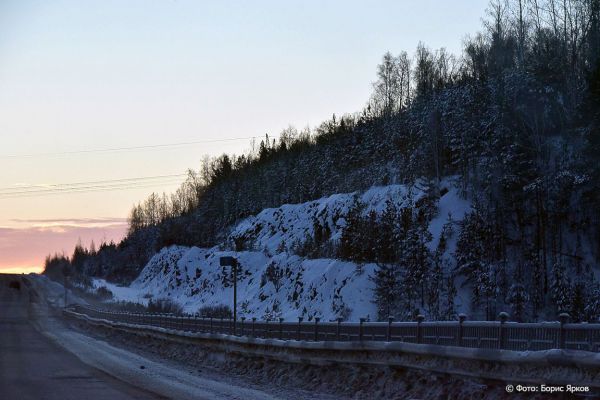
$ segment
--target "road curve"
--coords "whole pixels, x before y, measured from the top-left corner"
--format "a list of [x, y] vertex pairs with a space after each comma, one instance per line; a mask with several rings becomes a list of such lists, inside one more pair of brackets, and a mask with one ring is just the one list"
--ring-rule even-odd
[[[19, 275], [0, 275], [0, 400], [109, 400], [156, 399], [160, 397], [131, 386], [85, 364], [72, 354], [66, 351], [41, 334], [31, 326], [28, 309], [30, 296], [35, 296]], [[21, 288], [15, 288], [16, 281]]]

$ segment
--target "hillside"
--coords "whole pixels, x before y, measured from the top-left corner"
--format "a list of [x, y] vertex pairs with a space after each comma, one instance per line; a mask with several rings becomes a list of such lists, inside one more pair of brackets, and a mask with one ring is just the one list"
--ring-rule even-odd
[[[233, 228], [226, 242], [216, 247], [205, 249], [194, 247], [171, 246], [163, 249], [153, 257], [127, 291], [108, 284], [115, 295], [115, 300], [142, 301], [152, 298], [171, 298], [183, 305], [186, 312], [194, 313], [206, 306], [231, 305], [232, 294], [231, 271], [219, 266], [219, 256], [232, 255], [239, 259], [241, 272], [238, 287], [240, 302], [240, 316], [293, 320], [300, 316], [311, 321], [316, 316], [328, 321], [336, 319], [355, 320], [361, 318], [378, 319], [377, 306], [373, 300], [376, 283], [374, 278], [378, 269], [377, 264], [342, 261], [330, 258], [311, 259], [293, 254], [294, 247], [301, 247], [306, 240], [315, 240], [315, 226], [329, 226], [331, 246], [341, 240], [347, 217], [356, 198], [365, 203], [364, 216], [374, 211], [381, 215], [390, 200], [398, 207], [408, 207], [423, 198], [424, 192], [417, 187], [393, 185], [372, 188], [363, 193], [339, 194], [306, 203], [287, 205], [263, 211], [242, 221]], [[452, 215], [454, 223], [458, 224], [469, 207], [469, 203], [461, 199], [449, 179], [446, 183], [450, 190], [440, 199], [436, 214], [429, 224], [430, 237], [429, 248], [437, 248], [444, 224], [448, 221], [448, 215]], [[242, 241], [252, 251], [239, 251], [223, 250], [228, 244]], [[449, 244], [443, 256], [451, 260], [454, 246]], [[95, 286], [108, 285], [105, 281], [97, 281]], [[459, 295], [451, 301], [462, 304]]]
[[[371, 97], [362, 111], [332, 118], [313, 129], [286, 128], [277, 139], [267, 135], [245, 155], [224, 155], [204, 161], [198, 172], [190, 171], [188, 180], [173, 194], [152, 195], [131, 209], [129, 234], [120, 244], [103, 244], [97, 251], [78, 247], [71, 258], [48, 259], [47, 273], [59, 277], [62, 266], [70, 267], [82, 282], [92, 277], [129, 284], [147, 269], [156, 255], [191, 247], [236, 251], [266, 263], [285, 260], [301, 271], [309, 264], [374, 265], [372, 298], [379, 319], [391, 314], [407, 320], [423, 309], [432, 318], [451, 318], [463, 306], [452, 303], [460, 292], [474, 318], [495, 319], [499, 311], [508, 311], [516, 321], [554, 320], [560, 312], [569, 312], [575, 321], [594, 321], [600, 318], [600, 39], [600, 7], [597, 2], [564, 1], [561, 20], [553, 2], [532, 2], [524, 12], [520, 1], [492, 1], [481, 32], [466, 39], [462, 55], [450, 55], [443, 49], [432, 50], [420, 42], [413, 57], [404, 52], [383, 55]], [[466, 199], [469, 207], [448, 218], [444, 209], [447, 196]], [[388, 187], [390, 201], [381, 202], [369, 187]], [[192, 259], [209, 256], [217, 250], [190, 250]], [[282, 304], [294, 287], [286, 285], [280, 297], [267, 293]], [[212, 276], [206, 284], [217, 291], [219, 276]], [[174, 273], [176, 261], [167, 263], [166, 275]], [[262, 275], [263, 265], [256, 265], [251, 275]], [[249, 288], [251, 297], [260, 295], [260, 288]], [[362, 199], [347, 197], [354, 192], [365, 193]], [[190, 278], [190, 290], [198, 288], [195, 278]], [[266, 312], [266, 305], [256, 305], [258, 312]], [[413, 196], [404, 204], [409, 187]]]

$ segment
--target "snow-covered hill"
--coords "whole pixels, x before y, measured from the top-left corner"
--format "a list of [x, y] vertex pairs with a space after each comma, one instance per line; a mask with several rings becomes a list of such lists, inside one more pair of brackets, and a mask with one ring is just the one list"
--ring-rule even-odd
[[[400, 185], [374, 187], [363, 193], [338, 194], [310, 202], [267, 209], [242, 221], [232, 229], [227, 243], [210, 249], [176, 246], [165, 248], [153, 257], [127, 292], [126, 299], [133, 300], [132, 291], [138, 293], [137, 299], [143, 299], [168, 297], [182, 304], [187, 312], [197, 312], [202, 306], [231, 305], [233, 294], [230, 269], [219, 266], [219, 257], [229, 255], [236, 257], [241, 265], [238, 287], [238, 305], [241, 316], [264, 318], [282, 317], [289, 321], [300, 316], [311, 319], [317, 316], [327, 321], [340, 317], [347, 320], [357, 320], [362, 317], [376, 319], [376, 309], [373, 298], [375, 264], [361, 264], [331, 259], [307, 259], [291, 253], [294, 247], [314, 235], [315, 221], [332, 232], [328, 240], [335, 242], [339, 240], [345, 225], [345, 217], [357, 197], [366, 204], [365, 213], [374, 210], [379, 213], [383, 212], [386, 201], [391, 200], [399, 207], [417, 203], [424, 193], [417, 185], [411, 188]], [[429, 227], [432, 237], [429, 247], [435, 248], [443, 227], [451, 213], [453, 221], [460, 221], [470, 206], [449, 183], [445, 182], [448, 191], [440, 198], [437, 215], [432, 218]], [[243, 244], [244, 251], [233, 252], [231, 243]], [[449, 240], [447, 254], [454, 250], [454, 240]], [[115, 291], [115, 298], [121, 298], [122, 291]]]

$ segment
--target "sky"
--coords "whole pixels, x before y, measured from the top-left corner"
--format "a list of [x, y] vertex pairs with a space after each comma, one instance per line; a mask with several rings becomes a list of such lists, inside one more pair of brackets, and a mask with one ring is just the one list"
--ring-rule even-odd
[[[203, 155], [236, 154], [249, 150], [251, 137], [277, 134], [287, 126], [314, 127], [334, 113], [338, 115], [361, 110], [370, 95], [376, 67], [385, 51], [413, 53], [420, 40], [432, 49], [443, 47], [458, 55], [466, 35], [479, 31], [487, 0], [283, 1], [77, 0], [0, 0], [0, 272], [40, 271], [47, 253], [71, 253], [79, 238], [84, 244], [121, 239], [126, 230], [126, 218], [131, 206], [154, 192], [174, 192], [188, 168], [198, 169]], [[38, 194], [23, 192], [73, 183], [96, 188], [95, 192]], [[142, 181], [121, 181], [117, 190], [108, 190], [106, 180], [157, 177]], [[180, 143], [188, 145], [159, 146]]]

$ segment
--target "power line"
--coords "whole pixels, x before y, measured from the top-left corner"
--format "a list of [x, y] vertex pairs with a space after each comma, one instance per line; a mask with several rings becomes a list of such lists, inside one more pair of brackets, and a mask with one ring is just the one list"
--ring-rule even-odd
[[[18, 199], [30, 197], [40, 197], [56, 195], [67, 194], [89, 193], [96, 192], [111, 192], [123, 190], [139, 189], [155, 187], [160, 183], [151, 183], [153, 184], [133, 185], [116, 187], [100, 188], [93, 188], [82, 190], [62, 191], [58, 191], [42, 193], [27, 193], [16, 195], [0, 195], [0, 200], [14, 199]], [[163, 185], [171, 183], [178, 183], [176, 180], [171, 182], [161, 182], [160, 185]]]
[[44, 193], [28, 193], [16, 195], [0, 195], [0, 200], [7, 199], [15, 199], [33, 197], [40, 197], [52, 195], [71, 194], [114, 191], [121, 190], [125, 190], [155, 187], [160, 184], [161, 186], [165, 184], [172, 183], [178, 183], [178, 181], [174, 181], [170, 182], [166, 182], [147, 184], [115, 187], [101, 188], [91, 188], [83, 190], [63, 191], [51, 191]]
[[61, 188], [53, 189], [35, 190], [16, 192], [1, 193], [0, 196], [8, 197], [13, 196], [29, 194], [39, 194], [62, 193], [72, 193], [83, 192], [95, 189], [117, 189], [144, 186], [153, 186], [165, 184], [181, 182], [178, 178], [177, 180], [171, 179], [169, 180], [164, 180], [144, 183], [144, 182], [129, 184], [100, 185], [84, 186], [72, 188]]
[[94, 149], [86, 149], [70, 151], [40, 153], [20, 154], [4, 155], [0, 155], [0, 159], [28, 158], [41, 157], [46, 157], [66, 155], [77, 155], [95, 153], [104, 153], [119, 152], [167, 149], [171, 147], [176, 147], [197, 145], [211, 143], [229, 142], [234, 141], [256, 139], [258, 136], [252, 136], [248, 137], [227, 138], [219, 139], [214, 139], [194, 141], [169, 143], [148, 145]]
[[181, 178], [187, 176], [187, 174], [172, 174], [168, 175], [161, 175], [141, 177], [123, 178], [108, 180], [85, 181], [68, 183], [48, 184], [43, 184], [23, 185], [6, 188], [0, 188], [0, 194], [17, 191], [18, 192], [32, 190], [45, 190], [65, 188], [76, 188], [83, 185], [110, 184], [122, 183], [123, 184], [136, 183], [142, 181], [167, 179], [172, 178]]
[[52, 187], [40, 188], [31, 187], [24, 190], [16, 190], [19, 188], [5, 188], [3, 192], [0, 192], [0, 199], [11, 199], [27, 197], [37, 197], [49, 195], [64, 194], [70, 194], [94, 192], [122, 190], [145, 188], [174, 183], [181, 183], [181, 179], [185, 174], [169, 175], [150, 177], [120, 179], [101, 181], [95, 181], [79, 183], [73, 186], [67, 186], [70, 184], [57, 184]]

